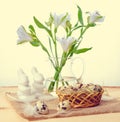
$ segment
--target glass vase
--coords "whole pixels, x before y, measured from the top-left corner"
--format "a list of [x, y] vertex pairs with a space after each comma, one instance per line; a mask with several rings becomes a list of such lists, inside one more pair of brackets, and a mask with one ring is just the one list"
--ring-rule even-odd
[[[46, 62], [49, 64], [47, 64], [49, 68], [48, 75], [46, 78], [45, 82], [45, 86], [46, 90], [48, 90], [51, 83], [54, 83], [55, 84], [53, 90], [54, 91], [56, 91], [56, 89], [62, 86], [73, 85], [77, 83], [78, 82], [82, 82], [82, 78], [84, 71], [84, 62], [82, 58], [80, 57], [74, 57], [67, 59], [67, 60], [64, 66], [63, 66], [58, 78], [59, 80], [57, 86], [56, 84], [57, 80], [56, 82], [54, 78], [55, 69], [54, 69], [49, 61]], [[58, 59], [61, 60], [61, 58]]]

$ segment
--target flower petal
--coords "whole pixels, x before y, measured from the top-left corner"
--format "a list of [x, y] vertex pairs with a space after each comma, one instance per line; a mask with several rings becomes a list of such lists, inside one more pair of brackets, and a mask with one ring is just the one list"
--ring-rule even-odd
[[63, 49], [63, 51], [66, 51], [64, 52], [68, 51], [69, 48], [73, 41], [74, 43], [75, 39], [72, 37], [64, 38], [64, 37], [60, 39], [58, 37], [57, 39], [60, 43]]
[[104, 21], [104, 16], [101, 16], [98, 11], [94, 11], [93, 13], [89, 13], [90, 15], [88, 21], [89, 23], [102, 22]]
[[68, 13], [64, 14], [56, 15], [58, 14], [54, 13], [53, 17], [55, 28], [56, 28], [61, 25], [61, 26], [65, 27], [66, 26], [66, 22], [69, 21], [70, 21], [70, 15]]
[[60, 43], [64, 51], [67, 51], [67, 47], [68, 47], [66, 39], [63, 37], [64, 38], [59, 39], [61, 38], [57, 38], [57, 39]]
[[17, 40], [17, 44], [23, 43], [29, 41], [33, 40], [32, 39], [32, 37], [26, 32], [25, 28], [21, 25], [18, 29], [17, 32], [19, 39]]

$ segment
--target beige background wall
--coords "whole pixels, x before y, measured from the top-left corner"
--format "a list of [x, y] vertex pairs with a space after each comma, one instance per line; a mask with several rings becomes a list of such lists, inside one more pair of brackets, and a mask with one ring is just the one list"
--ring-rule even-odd
[[[105, 21], [100, 25], [94, 28], [89, 30], [86, 34], [84, 40], [82, 44], [83, 47], [94, 47], [90, 52], [81, 55], [81, 56], [85, 63], [84, 81], [89, 82], [89, 81], [103, 83], [109, 85], [120, 85], [120, 29], [119, 31], [120, 23], [120, 15], [119, 13], [120, 9], [119, 4], [119, 0], [4, 0], [0, 0], [0, 84], [8, 82], [8, 83], [17, 82], [17, 70], [20, 68], [24, 69], [27, 74], [30, 75], [30, 71], [33, 65], [34, 66], [38, 67], [39, 71], [43, 73], [48, 71], [48, 67], [45, 67], [45, 61], [46, 57], [40, 48], [35, 48], [28, 44], [20, 46], [16, 45], [16, 41], [18, 38], [16, 32], [17, 28], [21, 25], [23, 25], [27, 28], [29, 24], [33, 24], [33, 15], [43, 22], [47, 20], [50, 12], [54, 12], [59, 13], [69, 12], [73, 23], [77, 18], [77, 11], [76, 4], [80, 5], [84, 12], [89, 11], [99, 10], [101, 14], [105, 16]], [[43, 34], [42, 37], [44, 39], [46, 39], [46, 34], [44, 38]]]

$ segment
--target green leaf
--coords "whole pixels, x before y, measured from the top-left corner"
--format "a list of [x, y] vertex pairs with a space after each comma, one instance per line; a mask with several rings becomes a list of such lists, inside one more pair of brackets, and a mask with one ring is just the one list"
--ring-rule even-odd
[[84, 53], [92, 49], [92, 47], [90, 48], [84, 48], [72, 51], [76, 54]]
[[47, 28], [35, 17], [33, 17], [35, 23], [39, 28], [43, 29]]
[[78, 6], [77, 5], [78, 11], [78, 19], [82, 26], [83, 24], [84, 26], [83, 20], [82, 11], [80, 7]]
[[96, 26], [96, 24], [94, 23], [90, 23], [89, 26], [92, 27]]
[[34, 41], [30, 41], [30, 43], [31, 45], [36, 47], [40, 46], [40, 44], [39, 40], [32, 40]]
[[44, 29], [48, 32], [48, 33], [52, 38], [52, 34], [50, 30], [45, 26], [35, 17], [33, 17], [35, 23], [39, 28]]
[[29, 29], [31, 33], [36, 34], [35, 30], [33, 26], [34, 25], [29, 25]]

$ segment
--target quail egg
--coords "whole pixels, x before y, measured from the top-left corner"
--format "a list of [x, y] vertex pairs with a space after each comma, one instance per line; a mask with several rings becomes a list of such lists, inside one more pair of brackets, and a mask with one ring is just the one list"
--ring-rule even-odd
[[69, 100], [67, 100], [59, 102], [58, 107], [57, 105], [57, 110], [60, 112], [64, 112], [70, 109], [71, 107]]
[[36, 114], [48, 114], [49, 112], [49, 111], [48, 107], [46, 103], [42, 101], [37, 101], [34, 107], [34, 110]]

